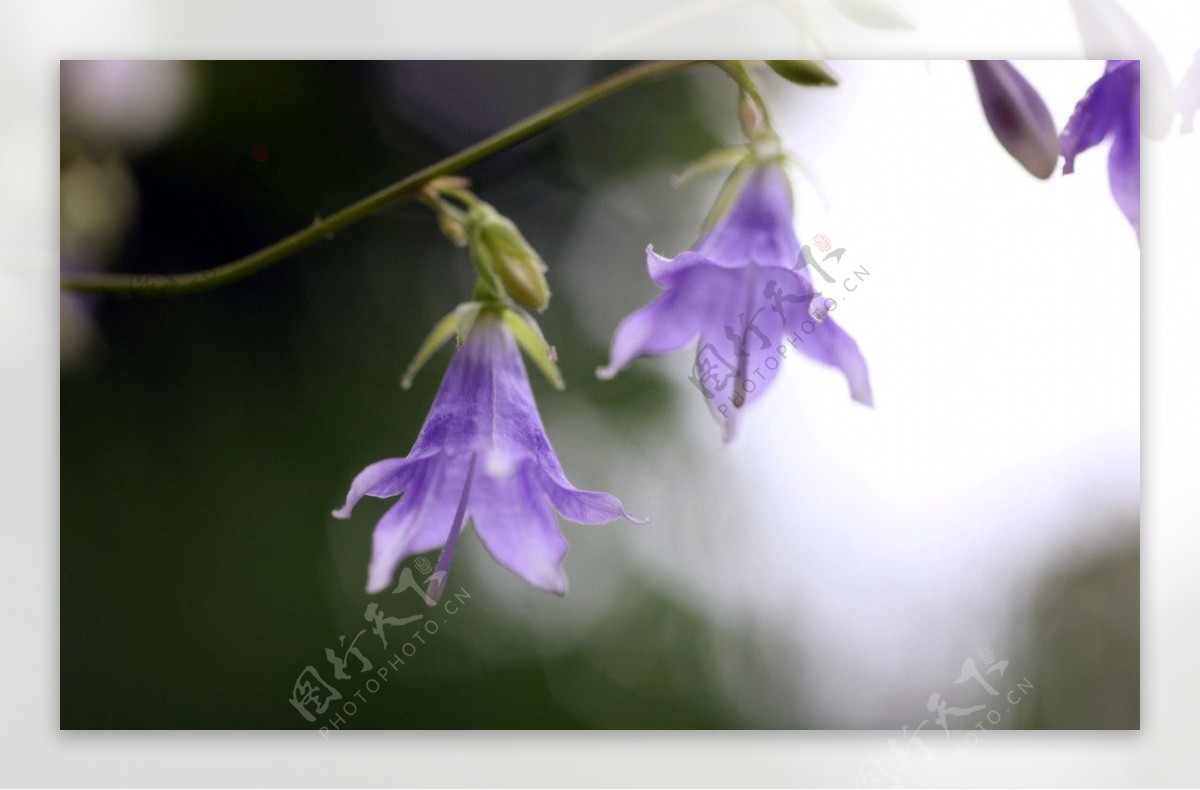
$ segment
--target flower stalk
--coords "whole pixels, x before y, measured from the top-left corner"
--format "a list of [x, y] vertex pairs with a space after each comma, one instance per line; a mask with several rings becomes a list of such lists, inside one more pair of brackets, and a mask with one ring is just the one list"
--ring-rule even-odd
[[221, 266], [184, 274], [164, 274], [70, 273], [61, 275], [60, 290], [117, 295], [182, 295], [207, 291], [238, 281], [289, 258], [399, 200], [419, 194], [428, 183], [440, 177], [454, 174], [547, 129], [562, 120], [596, 102], [650, 80], [698, 65], [705, 61], [651, 61], [630, 67], [558, 101], [479, 142], [420, 170], [326, 217], [315, 219], [311, 225], [258, 251]]

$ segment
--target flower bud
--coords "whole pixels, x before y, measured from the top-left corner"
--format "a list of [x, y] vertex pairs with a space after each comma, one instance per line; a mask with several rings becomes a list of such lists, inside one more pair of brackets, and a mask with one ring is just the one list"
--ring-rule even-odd
[[970, 64], [986, 118], [995, 136], [1008, 153], [1037, 178], [1048, 179], [1055, 170], [1059, 152], [1056, 128], [1046, 104], [1036, 90], [1007, 60], [986, 61], [972, 60]]
[[743, 91], [739, 101], [739, 119], [743, 132], [748, 140], [755, 140], [768, 131], [769, 127], [764, 108], [759, 97]]
[[767, 60], [766, 63], [776, 74], [792, 83], [807, 86], [834, 86], [838, 85], [838, 80], [824, 64], [815, 60]]
[[443, 211], [438, 211], [436, 214], [436, 220], [439, 228], [445, 237], [449, 240], [457, 247], [465, 247], [468, 241], [467, 231], [463, 224], [456, 218]]
[[547, 268], [542, 260], [513, 223], [485, 204], [472, 210], [473, 246], [495, 273], [508, 296], [517, 303], [540, 311], [548, 305], [550, 293], [544, 274]]

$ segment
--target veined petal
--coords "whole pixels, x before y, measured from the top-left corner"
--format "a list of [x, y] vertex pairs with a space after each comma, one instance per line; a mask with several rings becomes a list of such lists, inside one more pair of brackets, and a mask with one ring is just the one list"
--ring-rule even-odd
[[568, 481], [557, 466], [550, 469], [538, 466], [535, 471], [538, 484], [555, 509], [562, 517], [575, 523], [592, 525], [605, 523], [623, 517], [634, 523], [645, 524], [646, 520], [637, 518], [626, 511], [620, 500], [613, 495], [602, 492], [580, 490]]
[[846, 378], [853, 400], [868, 406], [873, 406], [873, 396], [866, 363], [855, 341], [828, 315], [820, 323], [815, 322], [807, 312], [801, 313], [797, 306], [792, 318], [797, 328], [787, 339], [790, 346], [795, 339], [794, 346], [810, 358], [840, 370]]
[[673, 258], [666, 258], [656, 253], [650, 245], [647, 249], [647, 267], [652, 280], [665, 289], [672, 286], [681, 273], [700, 265], [706, 265], [732, 269], [740, 269], [753, 264], [732, 258], [717, 260], [697, 252], [689, 250], [681, 252]]
[[406, 493], [384, 515], [375, 526], [367, 589], [367, 593], [375, 593], [387, 588], [392, 582], [397, 567], [408, 557], [442, 547], [446, 542], [452, 526], [453, 518], [466, 482], [469, 460], [466, 456], [437, 456], [420, 465]]
[[567, 592], [567, 579], [561, 566], [569, 547], [558, 528], [543, 491], [536, 481], [535, 464], [524, 464], [506, 477], [495, 477], [484, 471], [477, 472], [469, 508], [477, 534], [494, 559], [535, 587], [561, 595]]
[[519, 350], [510, 330], [494, 315], [480, 315], [465, 343], [455, 354], [411, 454], [420, 455], [441, 451], [464, 455], [476, 453], [485, 458], [495, 453], [515, 457], [538, 452], [547, 444]]
[[703, 394], [714, 417], [721, 426], [724, 440], [729, 441], [735, 437], [739, 414], [767, 391], [776, 378], [787, 351], [780, 341], [790, 329], [789, 323], [796, 308], [806, 311], [813, 295], [810, 283], [794, 271], [750, 265], [741, 270], [738, 282], [729, 286], [729, 300], [722, 314], [716, 316], [701, 335], [690, 380]]
[[356, 476], [352, 483], [343, 507], [333, 511], [332, 516], [341, 519], [349, 519], [353, 509], [364, 495], [385, 498], [401, 494], [412, 481], [418, 465], [422, 459], [409, 457], [383, 459], [366, 467]]
[[693, 248], [695, 252], [723, 266], [740, 266], [752, 263], [762, 266], [780, 266], [789, 268], [795, 265], [800, 251], [792, 221], [792, 198], [791, 187], [785, 171], [778, 161], [758, 166], [747, 178], [731, 208]]
[[1163, 138], [1169, 129], [1173, 118], [1171, 97], [1172, 85], [1166, 62], [1150, 38], [1114, 0], [1070, 0], [1082, 35], [1086, 58], [1101, 59], [1117, 55], [1131, 60], [1109, 62], [1111, 63], [1140, 62], [1139, 73], [1144, 76], [1146, 104], [1139, 109], [1145, 130], [1152, 138]]
[[610, 379], [638, 356], [660, 355], [680, 350], [687, 345], [711, 324], [719, 324], [729, 312], [732, 290], [743, 277], [742, 270], [725, 268], [710, 262], [696, 262], [673, 273], [670, 277], [671, 286], [653, 301], [626, 317], [617, 328], [612, 341], [609, 364], [596, 372], [599, 378]]
[[667, 258], [655, 252], [651, 244], [646, 250], [647, 266], [651, 279], [658, 285], [664, 288], [669, 287], [678, 273], [694, 265], [703, 263], [721, 265], [721, 264], [693, 251], [685, 251], [680, 253], [673, 258]]
[[1109, 179], [1114, 199], [1140, 236], [1140, 64], [1136, 61], [1109, 61], [1103, 76], [1093, 84], [1080, 102], [1059, 139], [1065, 161], [1063, 174], [1073, 172], [1075, 155], [1109, 138], [1113, 139], [1109, 154]]
[[1063, 174], [1073, 173], [1075, 159], [1077, 155], [1097, 145], [1124, 123], [1130, 112], [1137, 113], [1138, 102], [1136, 93], [1140, 77], [1139, 64], [1135, 61], [1116, 61], [1110, 63], [1106, 71], [1089, 89], [1077, 104], [1074, 112], [1060, 136], [1059, 143], [1064, 160]]
[[1137, 114], [1130, 114], [1122, 126], [1116, 131], [1109, 153], [1108, 165], [1111, 190], [1115, 201], [1140, 237], [1140, 134]]

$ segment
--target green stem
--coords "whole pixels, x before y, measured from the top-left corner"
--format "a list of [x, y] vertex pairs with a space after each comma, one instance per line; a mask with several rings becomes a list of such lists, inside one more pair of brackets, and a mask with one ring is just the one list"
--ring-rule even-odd
[[61, 275], [60, 290], [121, 295], [174, 295], [206, 291], [240, 280], [296, 254], [388, 205], [417, 192], [430, 180], [457, 172], [544, 130], [566, 117], [593, 103], [650, 79], [693, 66], [704, 61], [653, 61], [633, 66], [548, 106], [489, 137], [380, 190], [256, 252], [221, 266], [192, 273], [144, 275], [104, 273], [77, 273]]
[[773, 134], [768, 108], [766, 103], [756, 82], [743, 62], [738, 60], [731, 61], [719, 61], [714, 64], [720, 68], [741, 88], [743, 101], [748, 100], [753, 104], [760, 116], [762, 129], [758, 129], [746, 122], [746, 118], [742, 117], [743, 130], [750, 141], [754, 142], [757, 136], [764, 131]]

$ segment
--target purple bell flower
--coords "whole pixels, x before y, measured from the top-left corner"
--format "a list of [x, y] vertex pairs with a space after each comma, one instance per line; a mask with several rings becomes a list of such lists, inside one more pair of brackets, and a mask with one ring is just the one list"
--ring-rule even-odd
[[1104, 74], [1093, 84], [1077, 104], [1074, 112], [1060, 136], [1060, 149], [1064, 159], [1063, 175], [1073, 173], [1077, 155], [1111, 138], [1108, 162], [1110, 186], [1115, 201], [1140, 236], [1140, 66], [1138, 61], [1108, 61]]
[[854, 400], [871, 406], [872, 396], [866, 364], [855, 342], [826, 313], [826, 303], [813, 289], [792, 223], [792, 200], [790, 184], [778, 161], [753, 165], [729, 211], [690, 249], [668, 260], [647, 249], [648, 273], [665, 291], [653, 301], [623, 319], [612, 339], [609, 364], [596, 372], [602, 378], [611, 378], [638, 357], [676, 352], [700, 338], [692, 382], [704, 393], [727, 441], [733, 437], [739, 412], [769, 388], [786, 356], [797, 352], [843, 371]]
[[[399, 564], [410, 556], [442, 548], [434, 584], [445, 578], [466, 518], [470, 517], [483, 544], [496, 560], [534, 586], [561, 595], [568, 589], [562, 563], [569, 548], [557, 525], [551, 507], [566, 519], [582, 524], [600, 524], [621, 517], [636, 521], [613, 495], [576, 489], [568, 480], [546, 436], [516, 342], [508, 326], [492, 312], [484, 311], [476, 320], [461, 348], [456, 351], [418, 438], [408, 456], [383, 460], [366, 467], [353, 481], [344, 506], [332, 515], [345, 520], [364, 495], [385, 498], [401, 495], [375, 526], [367, 589], [372, 594], [388, 587]], [[433, 599], [441, 591], [431, 587]]]

